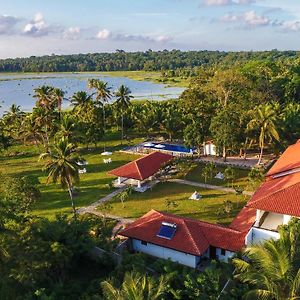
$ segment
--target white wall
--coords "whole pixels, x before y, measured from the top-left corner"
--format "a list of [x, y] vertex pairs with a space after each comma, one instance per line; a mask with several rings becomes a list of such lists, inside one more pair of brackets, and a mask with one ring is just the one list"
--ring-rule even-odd
[[279, 233], [277, 232], [266, 230], [259, 228], [252, 227], [248, 233], [245, 238], [245, 241], [246, 245], [250, 245], [260, 243], [266, 240], [273, 239], [279, 239]]
[[223, 255], [221, 254], [221, 250], [220, 248], [216, 248], [216, 251], [217, 259], [221, 261], [228, 262], [228, 259], [232, 258], [234, 256], [235, 252], [230, 252], [232, 251], [225, 250], [225, 255]]
[[216, 146], [213, 144], [208, 143], [210, 144], [205, 144], [203, 151], [204, 153], [202, 154], [206, 155], [209, 155], [216, 156]]
[[198, 262], [199, 262], [199, 257], [181, 252], [174, 250], [149, 243], [146, 244], [148, 245], [143, 245], [141, 241], [140, 240], [132, 239], [132, 245], [134, 250], [137, 251], [145, 253], [153, 256], [165, 259], [170, 259], [175, 262], [194, 268], [196, 267]]
[[283, 223], [284, 225], [288, 224], [292, 217], [293, 216], [288, 215], [284, 215], [283, 218]]

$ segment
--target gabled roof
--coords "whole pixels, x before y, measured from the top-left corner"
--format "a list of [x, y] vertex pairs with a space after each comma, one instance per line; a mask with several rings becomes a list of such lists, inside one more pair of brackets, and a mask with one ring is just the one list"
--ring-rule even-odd
[[157, 151], [131, 162], [120, 167], [112, 170], [107, 174], [114, 175], [119, 177], [132, 178], [130, 179], [142, 180], [146, 179], [158, 172], [163, 165], [171, 160], [173, 156], [168, 154], [162, 153]]
[[300, 217], [300, 140], [297, 143], [288, 147], [267, 174], [265, 181], [254, 194], [247, 204], [248, 207], [277, 213]]
[[292, 170], [300, 167], [300, 140], [299, 140], [294, 144], [288, 147], [277, 161], [269, 171], [268, 170], [267, 176], [272, 176], [276, 174]]
[[293, 216], [300, 217], [300, 173], [295, 173], [285, 176], [270, 180], [265, 181], [255, 193], [252, 197], [247, 204], [248, 207], [254, 208], [266, 211], [289, 215]]
[[[131, 224], [119, 233], [120, 235], [144, 241], [168, 248], [198, 256], [203, 254], [207, 250], [209, 246], [212, 246], [232, 251], [238, 251], [245, 246], [245, 238], [246, 232], [241, 232], [235, 229], [188, 218], [181, 217], [166, 213], [165, 213], [152, 210]], [[164, 239], [157, 236], [162, 222], [176, 223], [177, 229], [174, 237], [170, 240]], [[249, 226], [248, 231], [255, 220], [252, 217], [253, 221]]]

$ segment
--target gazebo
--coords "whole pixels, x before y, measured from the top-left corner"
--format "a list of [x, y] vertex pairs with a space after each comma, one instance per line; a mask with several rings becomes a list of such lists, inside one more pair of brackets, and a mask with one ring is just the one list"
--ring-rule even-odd
[[112, 170], [107, 174], [113, 175], [118, 177], [117, 182], [117, 186], [128, 185], [132, 185], [141, 188], [144, 182], [151, 180], [154, 175], [159, 172], [164, 165], [165, 164], [173, 159], [172, 155], [159, 152], [153, 152], [145, 156], [136, 160], [126, 164], [118, 168]]

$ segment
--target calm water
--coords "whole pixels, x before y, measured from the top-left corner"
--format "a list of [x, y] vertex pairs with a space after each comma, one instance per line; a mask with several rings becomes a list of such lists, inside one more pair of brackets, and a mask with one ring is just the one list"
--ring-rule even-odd
[[[12, 75], [0, 74], [0, 105], [2, 106], [0, 109], [0, 115], [14, 103], [21, 106], [22, 110], [26, 111], [30, 111], [35, 104], [36, 100], [32, 97], [34, 93], [32, 89], [44, 85], [51, 85], [63, 89], [66, 93], [66, 98], [70, 97], [75, 92], [82, 90], [86, 90], [90, 92], [87, 88], [87, 82], [89, 78], [98, 78], [107, 82], [112, 87], [112, 91], [116, 90], [122, 83], [130, 88], [135, 99], [163, 100], [167, 99], [176, 98], [181, 94], [184, 89], [176, 87], [166, 87], [165, 85], [144, 81], [137, 81], [122, 77], [112, 77], [100, 74], [84, 74], [38, 74], [34, 75], [30, 74], [22, 74]], [[65, 100], [64, 107], [68, 106], [69, 102]]]

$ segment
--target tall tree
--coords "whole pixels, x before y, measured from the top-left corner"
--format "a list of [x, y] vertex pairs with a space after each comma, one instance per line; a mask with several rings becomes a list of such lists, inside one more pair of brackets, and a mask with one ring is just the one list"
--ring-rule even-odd
[[98, 103], [101, 103], [103, 110], [103, 117], [104, 133], [106, 129], [106, 112], [105, 107], [112, 95], [111, 90], [111, 88], [109, 87], [107, 82], [101, 81], [97, 79], [90, 79], [88, 82], [88, 87], [96, 90], [96, 99]]
[[77, 150], [74, 144], [70, 143], [67, 138], [63, 138], [54, 144], [54, 150], [51, 154], [47, 152], [40, 155], [40, 159], [48, 159], [45, 165], [45, 169], [48, 173], [47, 184], [51, 179], [55, 184], [59, 181], [63, 189], [67, 189], [70, 197], [73, 211], [74, 218], [76, 221], [76, 210], [73, 195], [73, 190], [74, 184], [79, 184], [79, 166], [78, 164], [80, 160], [77, 154], [76, 155]]
[[276, 104], [266, 103], [268, 104], [263, 104], [259, 106], [253, 111], [253, 115], [250, 121], [247, 126], [248, 130], [253, 130], [257, 132], [259, 136], [258, 139], [259, 145], [261, 150], [258, 162], [258, 165], [261, 164], [264, 149], [266, 141], [270, 142], [275, 139], [275, 140], [279, 141], [279, 135], [277, 130], [278, 112], [278, 105]]
[[116, 101], [116, 105], [118, 109], [120, 109], [121, 113], [121, 117], [122, 135], [122, 140], [124, 137], [124, 115], [130, 104], [130, 102], [133, 97], [129, 88], [123, 85], [121, 85], [117, 91], [115, 93]]

